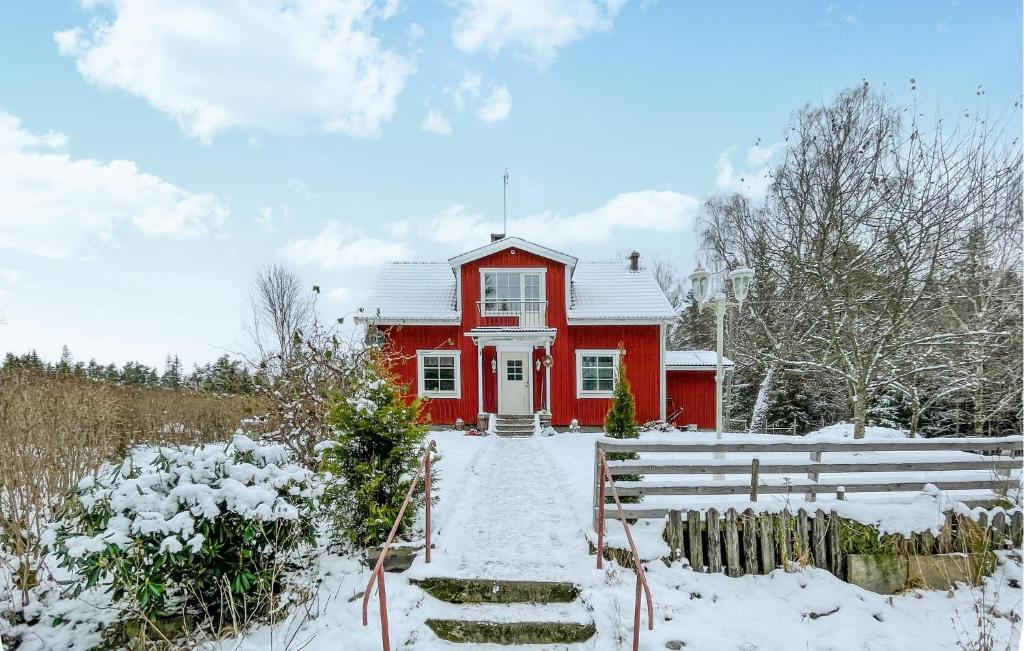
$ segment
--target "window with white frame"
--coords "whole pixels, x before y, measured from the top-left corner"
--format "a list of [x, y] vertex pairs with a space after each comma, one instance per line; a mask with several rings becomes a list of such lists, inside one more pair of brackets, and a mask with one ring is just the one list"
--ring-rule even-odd
[[620, 350], [577, 350], [577, 397], [611, 397], [617, 377]]
[[524, 312], [541, 312], [543, 297], [542, 271], [494, 271], [483, 271], [482, 290], [484, 312], [490, 314], [520, 314]]
[[460, 351], [431, 351], [417, 351], [418, 381], [418, 394], [425, 397], [440, 398], [459, 398], [461, 390], [460, 381]]

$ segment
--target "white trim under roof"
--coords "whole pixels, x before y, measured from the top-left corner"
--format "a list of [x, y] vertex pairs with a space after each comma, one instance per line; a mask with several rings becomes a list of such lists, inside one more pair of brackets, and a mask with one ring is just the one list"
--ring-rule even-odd
[[394, 326], [405, 325], [436, 325], [457, 326], [461, 324], [461, 315], [448, 318], [413, 318], [391, 317], [359, 316], [355, 316], [353, 319], [355, 323], [366, 325]]
[[517, 248], [545, 258], [551, 259], [574, 268], [578, 260], [574, 257], [516, 237], [507, 237], [451, 258], [447, 261], [453, 268], [509, 248]]

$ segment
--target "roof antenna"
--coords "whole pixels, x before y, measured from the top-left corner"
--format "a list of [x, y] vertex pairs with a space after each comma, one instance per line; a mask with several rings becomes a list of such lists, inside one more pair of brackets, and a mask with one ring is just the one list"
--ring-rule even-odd
[[503, 178], [503, 233], [507, 234], [507, 189], [509, 182], [509, 171], [506, 166]]
[[492, 233], [491, 236], [491, 242], [495, 242], [505, 238], [507, 231], [507, 189], [509, 182], [509, 172], [507, 167], [505, 170], [503, 177], [503, 232], [498, 234]]

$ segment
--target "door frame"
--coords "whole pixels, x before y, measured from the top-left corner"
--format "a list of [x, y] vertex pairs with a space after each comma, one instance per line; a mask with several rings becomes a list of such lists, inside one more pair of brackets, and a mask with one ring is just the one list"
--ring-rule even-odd
[[498, 414], [503, 414], [502, 405], [502, 379], [504, 374], [505, 366], [503, 363], [503, 354], [508, 353], [522, 353], [526, 355], [526, 363], [524, 366], [524, 372], [528, 377], [528, 415], [534, 414], [534, 388], [533, 347], [529, 346], [515, 345], [502, 345], [496, 347], [496, 358], [499, 372], [496, 380], [497, 410]]

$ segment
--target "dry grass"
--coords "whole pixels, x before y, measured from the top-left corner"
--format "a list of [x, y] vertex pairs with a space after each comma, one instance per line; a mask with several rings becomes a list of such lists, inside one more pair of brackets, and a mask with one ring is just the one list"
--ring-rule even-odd
[[143, 443], [160, 444], [193, 443], [226, 440], [242, 419], [266, 413], [267, 405], [263, 399], [250, 396], [225, 396], [171, 390], [122, 387], [81, 378], [46, 375], [34, 371], [8, 370], [0, 373], [0, 549], [0, 559], [12, 563], [11, 573], [24, 603], [44, 566], [38, 543], [44, 524], [55, 514], [66, 491], [104, 462], [119, 457], [132, 445]]

